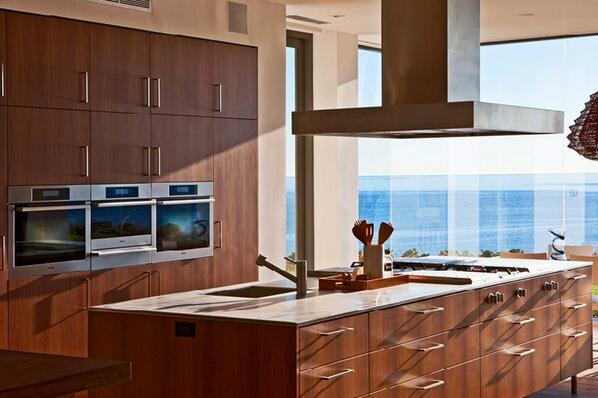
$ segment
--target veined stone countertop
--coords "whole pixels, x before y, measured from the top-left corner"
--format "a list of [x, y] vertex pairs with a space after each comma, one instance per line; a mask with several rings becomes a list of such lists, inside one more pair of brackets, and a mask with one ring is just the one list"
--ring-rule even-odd
[[480, 258], [470, 265], [485, 265], [528, 268], [531, 272], [504, 276], [501, 280], [464, 285], [410, 283], [382, 289], [354, 292], [318, 291], [316, 278], [309, 278], [310, 292], [306, 297], [297, 299], [294, 292], [262, 298], [244, 298], [206, 294], [211, 292], [232, 289], [259, 284], [266, 286], [293, 286], [288, 280], [261, 284], [257, 282], [211, 289], [170, 294], [99, 306], [91, 307], [89, 311], [102, 311], [217, 320], [226, 320], [294, 326], [303, 326], [337, 318], [441, 296], [485, 287], [592, 265], [588, 262], [527, 260], [492, 258]]

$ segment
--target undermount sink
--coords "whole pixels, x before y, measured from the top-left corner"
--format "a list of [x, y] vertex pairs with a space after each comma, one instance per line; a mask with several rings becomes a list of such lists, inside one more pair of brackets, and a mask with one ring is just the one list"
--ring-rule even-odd
[[223, 296], [234, 297], [255, 298], [259, 298], [294, 292], [296, 291], [296, 288], [288, 287], [282, 287], [264, 286], [254, 285], [236, 289], [221, 290], [208, 293], [205, 294], [210, 295]]

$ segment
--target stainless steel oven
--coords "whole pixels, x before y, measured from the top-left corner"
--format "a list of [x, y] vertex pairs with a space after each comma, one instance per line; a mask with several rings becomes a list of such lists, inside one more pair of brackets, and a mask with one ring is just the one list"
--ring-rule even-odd
[[202, 182], [200, 183], [168, 183], [152, 184], [152, 195], [157, 200], [156, 211], [156, 251], [153, 255], [153, 262], [159, 262], [213, 256], [213, 215], [214, 203], [212, 182]]
[[92, 185], [91, 190], [92, 201], [91, 220], [91, 241], [92, 269], [103, 269], [151, 263], [151, 254], [155, 249], [155, 233], [154, 225], [156, 201], [151, 198], [151, 184], [122, 184], [120, 185]]
[[46, 186], [42, 187], [20, 186], [11, 186], [9, 190], [9, 236], [10, 240], [9, 253], [9, 277], [13, 278], [53, 274], [65, 272], [90, 270], [89, 250], [90, 246], [90, 186]]

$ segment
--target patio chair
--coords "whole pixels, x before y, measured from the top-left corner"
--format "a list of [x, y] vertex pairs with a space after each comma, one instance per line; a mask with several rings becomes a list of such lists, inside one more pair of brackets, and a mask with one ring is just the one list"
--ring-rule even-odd
[[504, 252], [500, 252], [500, 256], [501, 258], [522, 259], [528, 259], [547, 260], [548, 258], [548, 254], [546, 253], [518, 253]]

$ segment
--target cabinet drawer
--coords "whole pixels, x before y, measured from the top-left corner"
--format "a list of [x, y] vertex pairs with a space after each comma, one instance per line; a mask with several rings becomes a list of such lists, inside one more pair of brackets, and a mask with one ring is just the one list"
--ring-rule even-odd
[[561, 306], [562, 328], [572, 328], [592, 321], [592, 295], [585, 295], [585, 296], [569, 299], [562, 300]]
[[476, 324], [479, 320], [477, 290], [465, 293], [457, 294], [372, 312], [369, 319], [370, 339], [370, 350], [375, 350], [404, 343], [450, 330]]
[[446, 368], [460, 364], [479, 357], [479, 325], [455, 330], [379, 351], [370, 353], [370, 389], [374, 391]]
[[357, 397], [368, 393], [368, 355], [361, 356], [338, 362], [300, 373], [299, 377], [300, 381], [300, 398], [309, 398], [316, 397], [320, 398]]
[[356, 316], [338, 319], [322, 323], [301, 328], [299, 332], [299, 356], [300, 370], [304, 370], [313, 368], [333, 362], [365, 353], [368, 351], [368, 313]]
[[563, 299], [567, 299], [587, 295], [592, 293], [592, 267], [586, 267], [564, 272], [562, 276], [561, 292], [561, 296]]
[[524, 280], [487, 288], [481, 290], [479, 298], [480, 302], [480, 320], [485, 321], [509, 315], [518, 312], [530, 310], [534, 308], [542, 307], [555, 302], [558, 302], [560, 298], [559, 287], [562, 287], [560, 275], [553, 274], [548, 276]]
[[559, 381], [560, 373], [560, 332], [525, 344], [516, 348], [498, 351], [481, 359], [481, 379], [482, 397], [487, 398], [522, 397], [542, 389]]
[[564, 329], [561, 338], [562, 349], [561, 352], [561, 380], [568, 378], [592, 367], [592, 321], [579, 327], [570, 329]]
[[480, 332], [481, 350], [482, 356], [493, 352], [520, 344], [560, 331], [560, 307], [557, 302], [548, 306], [510, 315], [485, 322], [480, 325]]
[[413, 379], [370, 395], [370, 398], [446, 398], [450, 397], [469, 398], [478, 398], [480, 395], [480, 380], [479, 376], [480, 368], [480, 360], [474, 360], [474, 361], [455, 367], [437, 372], [426, 376]]

